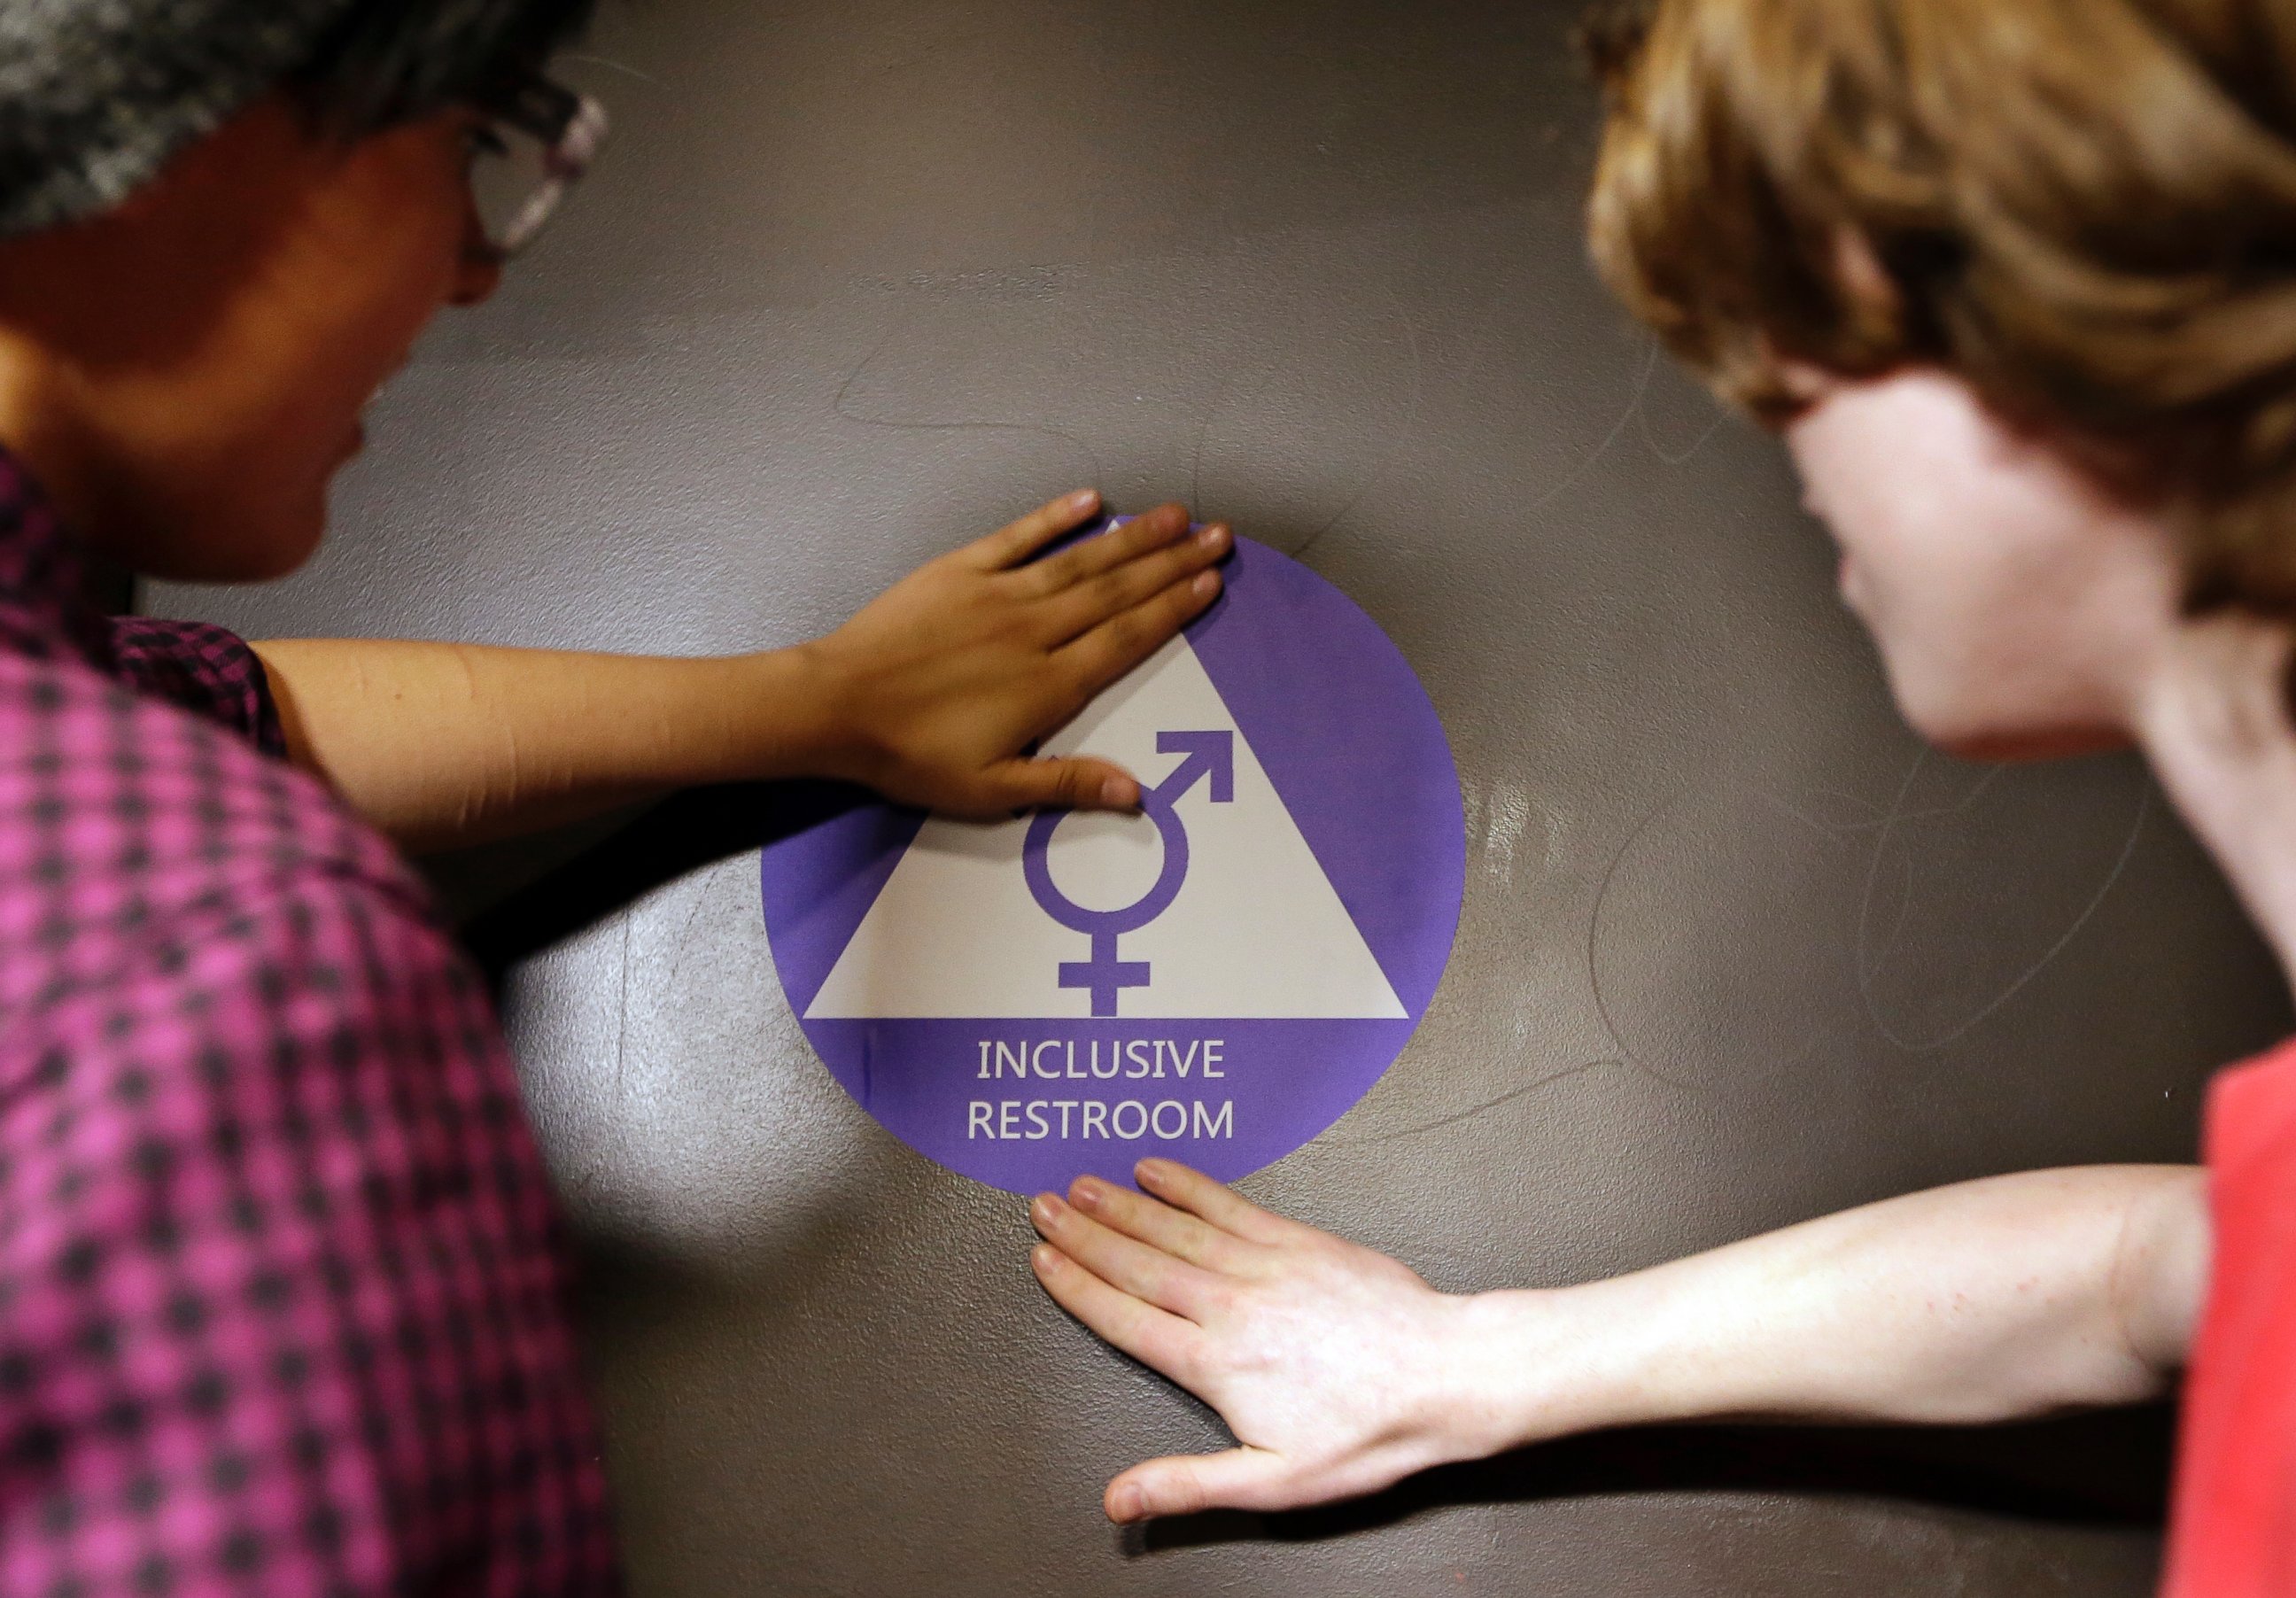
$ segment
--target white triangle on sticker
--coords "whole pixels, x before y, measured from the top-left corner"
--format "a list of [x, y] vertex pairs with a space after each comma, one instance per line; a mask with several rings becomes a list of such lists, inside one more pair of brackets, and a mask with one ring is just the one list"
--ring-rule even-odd
[[[1145, 980], [1114, 994], [1118, 1019], [1408, 1018], [1406, 1011], [1191, 646], [1178, 636], [1045, 744], [1046, 754], [1089, 754], [1116, 761], [1156, 788], [1189, 758], [1158, 748], [1160, 734], [1229, 733], [1233, 743], [1233, 792], [1218, 803], [1210, 777], [1197, 779], [1172, 807], [1187, 831], [1188, 867], [1176, 897], [1159, 917], [1116, 939], [1119, 959], [1146, 964]], [[1093, 993], [1062, 982], [1062, 967], [1093, 957], [1093, 938], [1055, 920], [1033, 897], [1022, 865], [1029, 817], [982, 825], [935, 816], [925, 821], [807, 1010], [807, 1020], [920, 1018], [1086, 1018], [1095, 1014]], [[1071, 906], [1111, 911], [1141, 903], [1164, 865], [1162, 839], [1149, 817], [1075, 815], [1061, 822], [1046, 856], [1053, 883]]]

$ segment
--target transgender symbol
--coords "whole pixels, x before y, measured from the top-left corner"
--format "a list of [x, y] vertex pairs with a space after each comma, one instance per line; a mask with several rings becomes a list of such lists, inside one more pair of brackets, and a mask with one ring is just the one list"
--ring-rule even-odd
[[1157, 738], [1158, 753], [1185, 755], [1182, 763], [1155, 789], [1142, 788], [1142, 809], [1157, 828], [1163, 855], [1159, 875], [1145, 894], [1128, 907], [1103, 911], [1075, 905], [1054, 883], [1049, 866], [1049, 847], [1058, 826], [1073, 812], [1049, 811], [1039, 814], [1029, 826], [1023, 849], [1024, 874], [1037, 906], [1061, 925], [1091, 938], [1089, 960], [1059, 963], [1059, 986], [1089, 990], [1094, 1017], [1116, 1017], [1120, 991], [1151, 985], [1151, 963], [1119, 959], [1119, 938], [1146, 927], [1169, 908], [1184, 886], [1189, 865], [1188, 837], [1176, 803], [1201, 780], [1208, 780], [1211, 803], [1226, 805], [1234, 800], [1234, 733], [1223, 730], [1205, 732], [1160, 732]]

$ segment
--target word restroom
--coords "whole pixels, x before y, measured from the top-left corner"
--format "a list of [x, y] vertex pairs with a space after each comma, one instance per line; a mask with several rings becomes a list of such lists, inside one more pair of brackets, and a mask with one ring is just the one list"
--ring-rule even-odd
[[1112, 1104], [1092, 1100], [969, 1102], [966, 1139], [1037, 1142], [1049, 1138], [1138, 1142], [1152, 1135], [1168, 1143], [1184, 1138], [1231, 1139], [1234, 1136], [1233, 1101], [1224, 1101], [1215, 1107], [1202, 1101], [1162, 1100], [1152, 1106], [1129, 1098]]

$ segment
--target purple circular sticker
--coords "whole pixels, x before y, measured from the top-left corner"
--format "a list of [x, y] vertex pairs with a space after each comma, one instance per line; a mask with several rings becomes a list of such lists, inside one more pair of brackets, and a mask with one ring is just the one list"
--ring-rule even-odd
[[840, 1083], [871, 1116], [912, 1147], [962, 1174], [1018, 1194], [1060, 1187], [1086, 1172], [1126, 1184], [1138, 1158], [1168, 1156], [1233, 1181], [1311, 1141], [1362, 1097], [1402, 1050], [1437, 988], [1456, 931], [1464, 886], [1464, 815], [1457, 777], [1439, 718], [1406, 660], [1366, 614], [1316, 573], [1266, 546], [1239, 537], [1220, 602], [1045, 745], [1047, 754], [1087, 753], [1116, 760], [1143, 781], [1141, 815], [1052, 813], [980, 825], [867, 802], [775, 841], [762, 856], [764, 913], [778, 972], [807, 1036]]

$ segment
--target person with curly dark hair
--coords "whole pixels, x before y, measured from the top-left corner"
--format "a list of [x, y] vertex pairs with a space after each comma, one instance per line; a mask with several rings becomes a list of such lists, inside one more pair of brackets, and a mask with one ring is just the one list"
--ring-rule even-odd
[[1100, 761], [1030, 758], [1038, 740], [1212, 602], [1228, 535], [1168, 504], [1103, 536], [1054, 546], [1099, 517], [1097, 496], [1075, 492], [914, 573], [832, 635], [800, 647], [719, 660], [660, 660], [355, 641], [244, 642], [215, 627], [102, 614], [88, 574], [102, 567], [193, 580], [259, 579], [293, 570], [324, 533], [329, 481], [361, 445], [360, 411], [440, 307], [484, 301], [599, 150], [605, 112], [545, 76], [548, 54], [584, 23], [584, 0], [13, 0], [0, 8], [0, 1590], [28, 1594], [578, 1594], [619, 1587], [596, 1426], [576, 1366], [558, 1216], [488, 995], [401, 853], [556, 823], [683, 783], [808, 774], [857, 780], [907, 801], [975, 816], [1051, 802], [1122, 809], [1139, 799], [1131, 776]]

